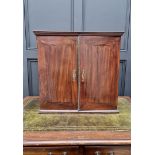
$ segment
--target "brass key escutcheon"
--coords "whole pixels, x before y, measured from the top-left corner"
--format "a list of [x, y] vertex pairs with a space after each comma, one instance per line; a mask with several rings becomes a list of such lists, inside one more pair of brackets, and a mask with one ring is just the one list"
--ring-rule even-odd
[[81, 82], [84, 82], [85, 80], [85, 70], [83, 68], [81, 75]]
[[77, 78], [76, 71], [74, 68], [72, 75], [72, 81], [76, 81], [76, 76]]

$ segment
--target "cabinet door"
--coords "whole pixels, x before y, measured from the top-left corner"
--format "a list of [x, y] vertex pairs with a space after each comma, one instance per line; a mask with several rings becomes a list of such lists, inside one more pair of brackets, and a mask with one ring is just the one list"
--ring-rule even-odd
[[80, 39], [80, 72], [80, 105], [80, 109], [83, 110], [101, 110], [116, 109], [117, 107], [118, 88], [119, 68], [120, 59], [119, 56], [120, 38], [118, 37], [112, 37], [92, 36], [81, 36]]
[[40, 109], [42, 110], [46, 109], [47, 110], [54, 110], [77, 109], [77, 79], [76, 75], [77, 69], [77, 61], [76, 42], [77, 38], [76, 37], [54, 36], [38, 36], [37, 38], [38, 52], [39, 79], [40, 83], [39, 82], [40, 98], [41, 102]]

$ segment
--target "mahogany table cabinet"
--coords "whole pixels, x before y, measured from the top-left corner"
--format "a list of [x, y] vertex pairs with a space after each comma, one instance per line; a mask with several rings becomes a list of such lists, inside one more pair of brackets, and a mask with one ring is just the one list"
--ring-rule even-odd
[[113, 112], [117, 112], [118, 88], [119, 73], [120, 55], [120, 40], [122, 33], [120, 32], [56, 32], [38, 31], [34, 31], [37, 37], [38, 57], [39, 79], [40, 101], [41, 99], [40, 110], [41, 113], [54, 112], [106, 112], [108, 111]]

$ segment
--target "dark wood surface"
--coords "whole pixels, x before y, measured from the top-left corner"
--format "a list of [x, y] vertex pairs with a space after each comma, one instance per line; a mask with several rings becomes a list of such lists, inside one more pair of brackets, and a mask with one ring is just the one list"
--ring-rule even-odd
[[24, 150], [24, 155], [130, 155], [131, 153], [130, 146], [63, 146], [59, 147], [53, 146], [55, 147], [25, 147]]
[[130, 145], [131, 143], [131, 136], [130, 131], [43, 131], [38, 132], [40, 131], [34, 132], [33, 132], [28, 131], [24, 132], [24, 146], [49, 146], [60, 145], [58, 146], [65, 145]]
[[81, 36], [80, 39], [80, 70], [81, 75], [80, 96], [80, 110], [89, 110], [96, 109], [94, 110], [109, 109], [117, 109], [118, 91], [119, 68], [119, 62], [120, 60], [119, 55], [120, 37], [112, 37], [92, 36]]
[[80, 35], [95, 36], [109, 36], [116, 37], [120, 36], [119, 37], [123, 35], [124, 32], [62, 32], [48, 31], [32, 31], [34, 32], [36, 36], [76, 36]]
[[38, 54], [39, 81], [40, 87], [39, 85], [41, 103], [40, 108], [40, 112], [53, 112], [49, 110], [53, 110], [95, 110], [116, 110], [117, 108], [118, 87], [119, 71], [120, 55], [119, 57], [120, 45], [120, 35], [123, 33], [115, 32], [117, 33], [107, 32], [72, 32], [50, 32], [34, 31], [37, 36]]
[[77, 38], [75, 37], [65, 37], [39, 36], [41, 37], [37, 37], [38, 47], [38, 57], [39, 79], [40, 98], [41, 102], [40, 109], [44, 110], [47, 109], [54, 109], [61, 110], [68, 109], [66, 110], [73, 109], [77, 109], [77, 81], [76, 77], [77, 67], [77, 63], [76, 42]]
[[57, 131], [53, 132], [24, 132], [24, 155], [51, 155], [50, 153], [58, 155], [62, 154], [62, 155], [66, 153], [70, 155], [93, 155], [98, 153], [102, 155], [102, 154], [117, 155], [130, 155], [131, 153], [131, 148], [130, 132], [120, 132], [100, 131], [94, 132], [88, 131], [71, 131], [67, 132], [61, 131]]
[[25, 147], [24, 150], [24, 155], [80, 155], [81, 153], [81, 151], [78, 146], [65, 146], [60, 147]]
[[84, 154], [89, 155], [130, 155], [131, 153], [130, 146], [122, 146], [124, 147], [120, 146], [86, 146], [84, 150]]

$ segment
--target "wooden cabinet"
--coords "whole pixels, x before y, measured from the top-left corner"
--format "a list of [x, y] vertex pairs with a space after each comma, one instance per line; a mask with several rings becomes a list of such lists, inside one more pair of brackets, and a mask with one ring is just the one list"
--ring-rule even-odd
[[60, 146], [58, 147], [25, 147], [24, 150], [24, 155], [80, 155], [80, 150], [78, 146], [63, 146], [65, 147]]
[[120, 53], [120, 38], [123, 33], [119, 33], [88, 32], [49, 32], [35, 31], [37, 38], [38, 56], [40, 97], [41, 102], [40, 107], [40, 112], [55, 112], [59, 111], [66, 112], [91, 112], [95, 111], [102, 112], [106, 110], [117, 110], [118, 86], [119, 73]]
[[24, 155], [131, 155], [131, 153], [130, 146], [58, 146], [56, 147], [25, 147], [24, 150]]
[[131, 151], [129, 146], [86, 146], [85, 149], [85, 151], [84, 151], [86, 155], [131, 155]]

